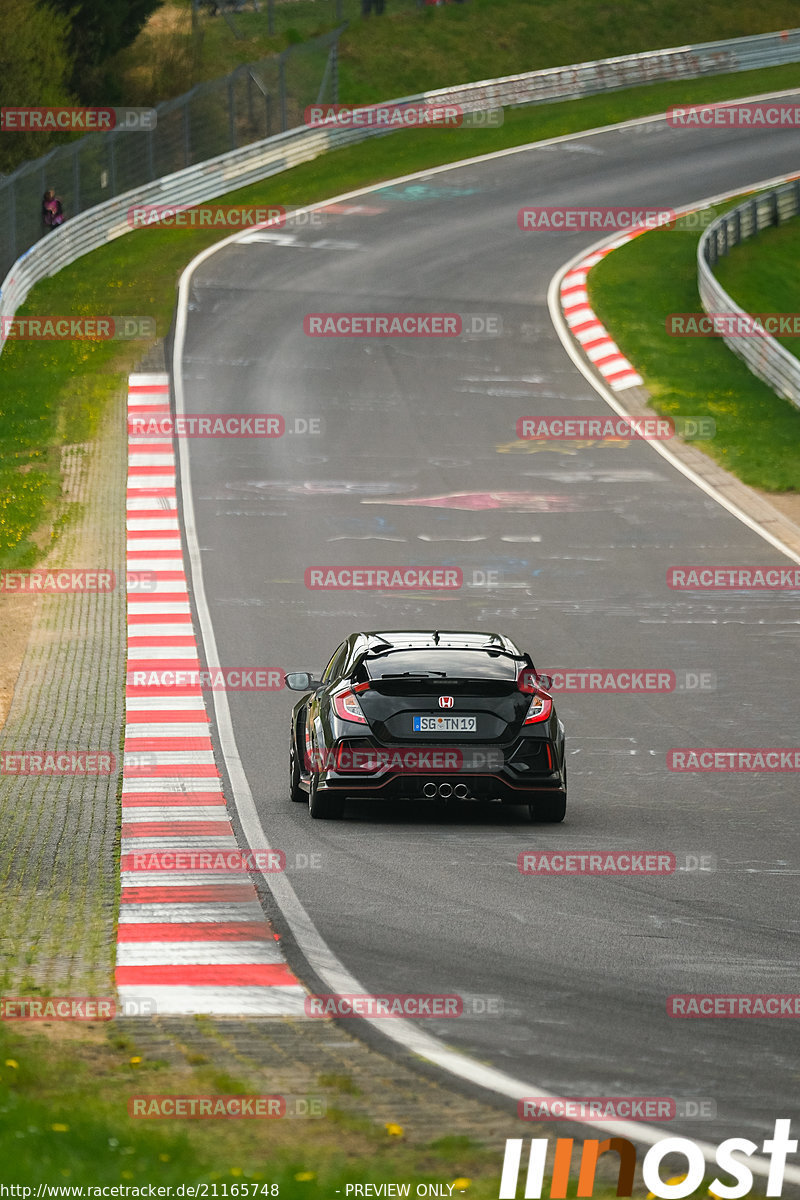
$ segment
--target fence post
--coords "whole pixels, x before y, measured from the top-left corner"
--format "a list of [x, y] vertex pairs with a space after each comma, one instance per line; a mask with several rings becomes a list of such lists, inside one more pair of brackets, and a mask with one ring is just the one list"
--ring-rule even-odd
[[286, 57], [290, 51], [283, 51], [279, 58], [279, 74], [281, 117], [281, 132], [288, 130], [288, 116], [287, 93], [286, 70]]
[[183, 131], [184, 153], [184, 167], [191, 165], [190, 122], [189, 103], [187, 99], [183, 106]]
[[74, 191], [73, 204], [75, 214], [81, 211], [80, 201], [81, 197], [80, 176], [80, 158], [77, 144], [75, 144], [72, 152], [73, 162], [73, 193]]
[[10, 235], [12, 262], [18, 257], [18, 245], [16, 211], [16, 180], [11, 180], [7, 188], [2, 189], [8, 192], [9, 201], [8, 206], [8, 212], [10, 220]]
[[235, 109], [235, 87], [234, 83], [235, 77], [235, 72], [233, 76], [229, 77], [227, 90], [228, 94], [229, 124], [229, 140], [231, 149], [237, 149], [236, 134]]

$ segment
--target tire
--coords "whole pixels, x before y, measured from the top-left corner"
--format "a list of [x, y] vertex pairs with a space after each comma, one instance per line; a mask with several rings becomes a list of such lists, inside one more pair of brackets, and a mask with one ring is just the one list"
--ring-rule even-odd
[[344, 798], [337, 796], [333, 796], [319, 789], [316, 777], [312, 773], [308, 798], [309, 811], [312, 818], [316, 819], [331, 820], [339, 819], [343, 816], [344, 804]]
[[307, 793], [300, 786], [300, 765], [295, 750], [293, 741], [290, 747], [290, 769], [289, 792], [291, 801], [298, 803], [307, 803], [308, 799]]
[[567, 796], [567, 776], [565, 765], [563, 791], [549, 796], [543, 796], [528, 805], [529, 816], [532, 821], [544, 823], [559, 823], [563, 821], [566, 814]]

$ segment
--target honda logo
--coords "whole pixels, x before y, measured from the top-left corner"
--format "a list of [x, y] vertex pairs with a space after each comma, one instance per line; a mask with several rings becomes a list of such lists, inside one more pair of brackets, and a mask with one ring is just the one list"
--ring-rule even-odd
[[454, 698], [451, 696], [440, 696], [438, 701], [440, 708], [452, 708], [454, 705]]

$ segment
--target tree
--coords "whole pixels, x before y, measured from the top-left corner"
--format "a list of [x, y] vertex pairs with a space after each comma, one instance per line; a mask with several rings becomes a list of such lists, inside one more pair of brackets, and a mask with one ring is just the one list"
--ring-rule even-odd
[[[3, 22], [0, 40], [0, 107], [53, 106], [69, 105], [75, 102], [68, 83], [72, 68], [68, 50], [69, 22], [65, 15], [36, 0], [3, 0]], [[0, 172], [10, 173], [24, 161], [44, 155], [56, 142], [64, 141], [63, 136], [39, 132], [9, 132], [0, 135]]]
[[105, 71], [107, 60], [134, 41], [153, 12], [162, 4], [164, 0], [50, 0], [53, 4], [69, 21], [69, 51], [73, 61], [73, 68], [70, 80], [72, 88], [85, 104], [97, 104], [113, 102], [119, 98], [114, 94], [115, 82]]

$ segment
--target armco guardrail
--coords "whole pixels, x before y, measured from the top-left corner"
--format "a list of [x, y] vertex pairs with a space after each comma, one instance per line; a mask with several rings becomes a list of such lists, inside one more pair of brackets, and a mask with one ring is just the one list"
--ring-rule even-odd
[[[777, 225], [800, 214], [800, 179], [785, 184], [747, 200], [712, 222], [702, 236], [698, 246], [698, 288], [702, 305], [706, 313], [729, 313], [746, 321], [747, 315], [718, 282], [712, 269], [720, 257], [726, 255], [731, 247], [769, 227]], [[772, 387], [777, 394], [800, 407], [800, 361], [768, 334], [755, 336], [723, 336], [726, 345], [745, 362], [752, 372]]]
[[[386, 133], [369, 127], [348, 128], [297, 128], [196, 164], [129, 191], [77, 215], [28, 249], [14, 264], [0, 289], [0, 318], [12, 316], [37, 281], [52, 275], [84, 254], [129, 231], [126, 211], [135, 204], [190, 205], [206, 201], [314, 158], [334, 148]], [[800, 28], [788, 31], [661, 50], [471, 83], [384, 102], [393, 106], [417, 103], [458, 104], [468, 113], [573, 98], [664, 80], [685, 79], [800, 61]], [[6, 333], [0, 320], [0, 340]]]

